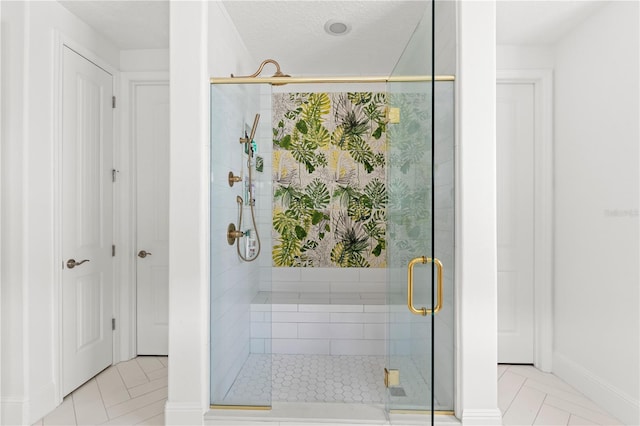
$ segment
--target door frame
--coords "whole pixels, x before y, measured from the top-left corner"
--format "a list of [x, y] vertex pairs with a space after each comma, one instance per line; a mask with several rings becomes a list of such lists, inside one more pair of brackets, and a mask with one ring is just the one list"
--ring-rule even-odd
[[534, 84], [534, 124], [535, 128], [534, 145], [534, 265], [534, 366], [541, 370], [549, 373], [552, 369], [553, 315], [552, 303], [553, 299], [553, 85], [553, 74], [551, 69], [496, 70], [496, 84]]
[[121, 120], [120, 135], [114, 155], [119, 166], [117, 180], [120, 189], [115, 204], [117, 205], [115, 230], [116, 258], [117, 268], [115, 272], [119, 283], [119, 291], [116, 297], [116, 304], [118, 323], [118, 353], [114, 357], [114, 361], [122, 361], [131, 359], [137, 355], [137, 323], [136, 316], [137, 294], [136, 270], [137, 232], [136, 218], [137, 212], [136, 181], [136, 148], [134, 135], [135, 113], [136, 98], [135, 93], [137, 87], [162, 83], [169, 84], [169, 72], [162, 71], [152, 72], [120, 72], [120, 85], [122, 89], [118, 103], [121, 107], [119, 114]]
[[[52, 356], [54, 383], [56, 383], [54, 394], [55, 399], [60, 403], [63, 398], [62, 380], [63, 374], [63, 346], [62, 323], [63, 300], [62, 296], [63, 270], [61, 266], [64, 260], [62, 250], [62, 197], [64, 189], [62, 185], [63, 135], [63, 118], [62, 114], [63, 96], [63, 57], [65, 47], [69, 48], [81, 56], [112, 75], [112, 92], [114, 96], [118, 93], [118, 71], [105, 60], [76, 40], [57, 30], [53, 32], [53, 66], [51, 78], [53, 83], [52, 110], [52, 146], [53, 168], [52, 185], [53, 201], [53, 248], [54, 258], [52, 276], [52, 291], [53, 313], [51, 329], [52, 333], [53, 351]], [[118, 130], [120, 125], [118, 115], [114, 113], [113, 118], [113, 130], [114, 168], [117, 161], [115, 155], [118, 138]], [[116, 205], [117, 189], [114, 185], [112, 206], [113, 212], [113, 237], [115, 240], [116, 221]], [[117, 330], [113, 333], [112, 358], [115, 364]], [[117, 292], [116, 267], [114, 261], [113, 282], [114, 296]], [[116, 305], [112, 303], [115, 315]], [[114, 303], [116, 299], [112, 295]]]

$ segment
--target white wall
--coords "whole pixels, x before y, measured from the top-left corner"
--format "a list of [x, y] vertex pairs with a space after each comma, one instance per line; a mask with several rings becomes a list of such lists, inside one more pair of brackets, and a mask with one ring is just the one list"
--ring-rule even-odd
[[2, 424], [30, 424], [54, 408], [60, 402], [58, 366], [58, 313], [59, 283], [56, 278], [61, 260], [56, 250], [55, 196], [58, 153], [55, 149], [56, 119], [55, 90], [59, 74], [55, 60], [56, 34], [65, 40], [74, 41], [101, 61], [104, 67], [118, 67], [118, 54], [115, 48], [56, 2], [3, 2], [2, 25], [3, 34], [2, 63], [2, 121], [4, 125], [2, 131], [2, 289]]
[[555, 59], [553, 46], [541, 45], [529, 45], [525, 46], [515, 45], [498, 45], [496, 53], [496, 68], [499, 70], [516, 70], [531, 69], [552, 69], [555, 64]]
[[640, 136], [638, 128], [639, 106], [639, 7], [637, 2], [613, 2], [600, 9], [558, 43], [555, 52], [555, 123], [555, 211], [554, 372], [627, 424], [639, 424], [640, 335], [639, 324], [639, 245], [638, 241], [639, 145]]
[[132, 49], [130, 50], [124, 50], [120, 51], [120, 59], [119, 63], [121, 72], [140, 72], [163, 71], [169, 71], [169, 49]]

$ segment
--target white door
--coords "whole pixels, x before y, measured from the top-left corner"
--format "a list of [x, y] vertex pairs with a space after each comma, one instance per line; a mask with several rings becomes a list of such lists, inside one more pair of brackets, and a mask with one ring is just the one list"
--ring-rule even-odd
[[63, 374], [62, 384], [64, 396], [69, 393], [112, 363], [112, 302], [113, 298], [112, 245], [112, 161], [113, 138], [112, 75], [71, 50], [65, 47], [63, 55], [63, 83], [62, 202], [62, 245], [63, 265], [62, 300]]
[[534, 122], [534, 84], [508, 84], [497, 84], [497, 213], [498, 227], [497, 231], [498, 249], [498, 363], [521, 363], [532, 364], [534, 355], [534, 257]]
[[135, 128], [134, 133], [136, 150], [137, 186], [137, 354], [142, 355], [168, 355], [168, 276], [169, 194], [169, 87], [167, 82], [149, 85], [137, 85], [135, 92]]

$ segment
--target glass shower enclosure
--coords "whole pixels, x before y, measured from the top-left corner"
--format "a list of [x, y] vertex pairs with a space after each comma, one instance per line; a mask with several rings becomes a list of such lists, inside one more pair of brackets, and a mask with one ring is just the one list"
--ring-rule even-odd
[[[383, 406], [388, 413], [453, 413], [454, 405], [454, 99], [453, 69], [433, 67], [432, 18], [430, 3], [391, 76], [376, 78], [289, 78], [284, 87], [272, 78], [235, 79], [214, 78], [211, 85], [211, 316], [211, 371], [210, 400], [212, 408], [269, 409], [281, 402], [337, 402]], [[310, 112], [313, 101], [323, 112], [315, 123]], [[323, 142], [302, 149], [305, 138]], [[345, 378], [342, 368], [358, 371], [357, 376]], [[342, 288], [350, 281], [357, 281], [353, 291]], [[311, 369], [321, 363], [323, 371]]]

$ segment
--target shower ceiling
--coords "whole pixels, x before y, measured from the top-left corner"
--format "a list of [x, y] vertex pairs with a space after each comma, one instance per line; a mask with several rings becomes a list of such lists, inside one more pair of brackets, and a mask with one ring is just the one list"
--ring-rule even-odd
[[[256, 59], [273, 58], [278, 60], [284, 71], [301, 75], [389, 75], [429, 4], [424, 1], [222, 1], [251, 55]], [[328, 20], [338, 20], [351, 26], [350, 32], [341, 38], [327, 34], [324, 27]]]

